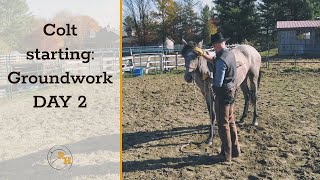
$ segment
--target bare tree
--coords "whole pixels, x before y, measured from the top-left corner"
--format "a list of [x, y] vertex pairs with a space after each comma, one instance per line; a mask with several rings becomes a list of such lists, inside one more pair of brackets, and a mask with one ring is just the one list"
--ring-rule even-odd
[[149, 28], [152, 21], [150, 19], [150, 15], [152, 7], [151, 5], [152, 1], [153, 0], [124, 0], [125, 13], [129, 16], [131, 16], [133, 20], [135, 33], [138, 37], [140, 46], [141, 45], [146, 45], [147, 39], [149, 32], [150, 28]]

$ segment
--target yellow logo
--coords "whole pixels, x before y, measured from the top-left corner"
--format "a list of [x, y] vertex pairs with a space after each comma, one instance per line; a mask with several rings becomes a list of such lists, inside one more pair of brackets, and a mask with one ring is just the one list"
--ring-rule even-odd
[[63, 146], [53, 146], [49, 151], [47, 155], [47, 159], [50, 166], [55, 169], [59, 170], [66, 169], [70, 169], [72, 165], [73, 161], [72, 153], [71, 152], [67, 147]]

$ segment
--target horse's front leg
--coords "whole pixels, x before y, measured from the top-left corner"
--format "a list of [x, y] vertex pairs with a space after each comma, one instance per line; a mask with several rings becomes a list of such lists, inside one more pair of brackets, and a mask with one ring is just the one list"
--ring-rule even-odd
[[206, 96], [206, 101], [208, 112], [209, 112], [210, 124], [209, 136], [207, 142], [210, 146], [213, 145], [213, 140], [215, 136], [216, 132], [215, 134], [215, 129], [214, 125], [215, 119], [214, 102], [214, 99], [213, 94], [208, 93]]

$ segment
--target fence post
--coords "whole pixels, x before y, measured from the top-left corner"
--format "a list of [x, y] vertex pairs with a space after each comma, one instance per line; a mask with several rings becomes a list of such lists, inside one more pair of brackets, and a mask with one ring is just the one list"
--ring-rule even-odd
[[142, 56], [141, 53], [142, 55], [142, 51], [140, 49], [140, 56], [139, 54], [140, 58], [140, 68], [142, 68], [142, 58], [141, 60]]
[[296, 68], [297, 63], [297, 59], [296, 52], [295, 50], [295, 56], [294, 60], [295, 58], [294, 65], [295, 71], [297, 67]]
[[163, 54], [161, 52], [160, 57], [160, 73], [162, 73], [163, 67]]
[[178, 67], [178, 53], [176, 51], [175, 61], [176, 59], [176, 70]]

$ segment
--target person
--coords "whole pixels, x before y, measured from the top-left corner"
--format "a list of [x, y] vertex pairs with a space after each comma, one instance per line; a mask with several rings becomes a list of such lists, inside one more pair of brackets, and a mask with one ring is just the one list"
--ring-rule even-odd
[[235, 90], [236, 68], [236, 64], [235, 59], [232, 53], [230, 53], [225, 44], [228, 38], [224, 38], [221, 32], [211, 35], [211, 42], [216, 53], [216, 57], [214, 58], [207, 54], [201, 48], [196, 47], [192, 50], [201, 56], [202, 56], [210, 62], [215, 64], [215, 74], [213, 82], [213, 88], [216, 95], [215, 104], [215, 108], [218, 126], [219, 130], [218, 130], [221, 141], [221, 151], [219, 155], [225, 161], [231, 161], [232, 157], [238, 157], [240, 154], [240, 146], [238, 141], [237, 128], [235, 123], [234, 106]]

